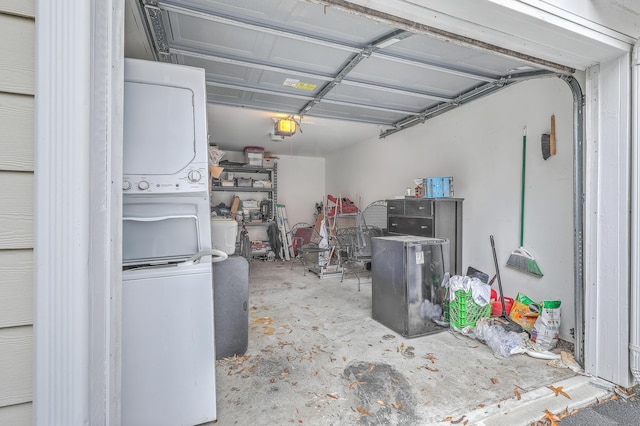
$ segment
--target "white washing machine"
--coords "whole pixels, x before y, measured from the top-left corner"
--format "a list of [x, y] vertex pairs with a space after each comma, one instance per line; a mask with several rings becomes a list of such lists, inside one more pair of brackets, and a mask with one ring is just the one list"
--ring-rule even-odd
[[216, 420], [214, 323], [211, 254], [216, 254], [213, 259], [224, 260], [227, 253], [212, 250], [208, 215], [209, 203], [206, 196], [147, 196], [125, 196], [123, 207], [123, 253], [122, 314], [122, 424], [132, 426], [157, 425], [193, 425]]
[[122, 424], [134, 426], [154, 425], [193, 425], [216, 420], [215, 383], [215, 362], [212, 279], [210, 262], [182, 266], [175, 264], [123, 271], [122, 344]]

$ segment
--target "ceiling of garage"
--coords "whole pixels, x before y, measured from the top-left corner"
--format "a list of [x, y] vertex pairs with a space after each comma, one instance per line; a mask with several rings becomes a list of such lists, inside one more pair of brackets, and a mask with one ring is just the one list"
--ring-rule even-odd
[[[210, 129], [222, 149], [240, 149], [248, 145], [264, 145], [280, 139], [271, 137], [274, 117], [292, 116], [301, 123], [302, 133], [286, 138], [291, 144], [268, 146], [272, 152], [288, 153], [304, 134], [319, 131], [326, 147], [329, 129], [335, 128], [334, 122], [351, 123], [352, 132], [383, 137], [420, 123], [433, 116], [525, 79], [574, 72], [571, 68], [451, 34], [402, 19], [388, 20], [386, 15], [366, 16], [360, 11], [332, 5], [299, 0], [131, 0], [126, 13], [138, 15], [127, 17], [126, 41], [129, 53], [134, 51], [132, 45], [142, 37], [146, 38], [154, 60], [205, 68], [211, 127], [213, 121], [222, 127], [221, 116], [241, 113], [236, 108], [253, 111], [244, 115], [260, 120], [260, 138], [256, 140], [239, 139], [236, 132], [217, 134]], [[325, 155], [310, 144], [302, 153], [295, 147], [297, 155]]]

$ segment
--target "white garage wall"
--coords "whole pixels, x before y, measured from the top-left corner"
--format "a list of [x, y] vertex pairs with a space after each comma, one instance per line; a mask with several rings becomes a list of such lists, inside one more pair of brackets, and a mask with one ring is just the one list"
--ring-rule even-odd
[[[413, 179], [423, 177], [454, 176], [455, 196], [464, 198], [463, 239], [463, 271], [470, 265], [493, 275], [494, 269], [489, 240], [490, 233], [495, 236], [505, 296], [513, 297], [520, 291], [535, 300], [562, 299], [562, 315], [561, 338], [572, 341], [570, 330], [575, 327], [573, 277], [573, 181], [572, 96], [568, 85], [559, 79], [553, 78], [521, 83], [428, 121], [424, 124], [395, 134], [384, 140], [371, 140], [340, 152], [327, 159], [326, 191], [356, 199], [361, 196], [363, 205], [378, 199], [387, 199], [404, 193], [406, 186], [413, 184]], [[525, 125], [528, 129], [524, 245], [535, 257], [545, 276], [537, 278], [504, 266], [510, 254], [519, 245], [522, 130]], [[544, 161], [541, 154], [541, 134], [549, 132], [551, 114], [556, 115], [557, 155]]]

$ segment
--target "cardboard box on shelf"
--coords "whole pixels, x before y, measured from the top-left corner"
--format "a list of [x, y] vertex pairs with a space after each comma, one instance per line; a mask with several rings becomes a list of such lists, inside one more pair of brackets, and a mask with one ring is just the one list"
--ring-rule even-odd
[[245, 161], [251, 166], [263, 167], [264, 148], [260, 147], [245, 147], [244, 151], [245, 155]]
[[262, 161], [262, 166], [266, 168], [273, 168], [276, 160], [275, 158], [263, 158]]

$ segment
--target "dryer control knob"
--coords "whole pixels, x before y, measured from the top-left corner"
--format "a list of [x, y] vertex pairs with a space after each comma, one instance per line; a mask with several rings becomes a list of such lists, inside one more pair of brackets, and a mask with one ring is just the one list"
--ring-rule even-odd
[[131, 189], [132, 187], [131, 183], [128, 181], [123, 181], [123, 190], [126, 191]]
[[192, 182], [196, 182], [200, 181], [201, 177], [202, 177], [201, 173], [197, 170], [190, 170], [188, 174], [188, 179]]
[[138, 188], [141, 190], [145, 190], [149, 189], [149, 183], [146, 181], [140, 181], [138, 184]]

